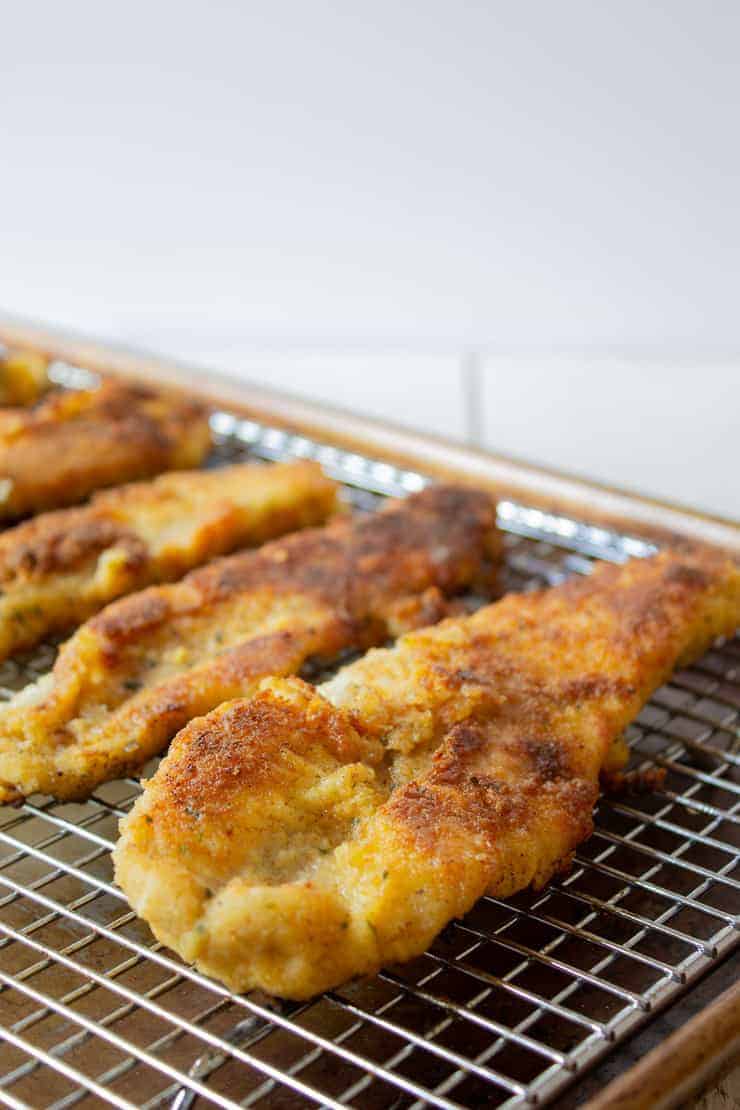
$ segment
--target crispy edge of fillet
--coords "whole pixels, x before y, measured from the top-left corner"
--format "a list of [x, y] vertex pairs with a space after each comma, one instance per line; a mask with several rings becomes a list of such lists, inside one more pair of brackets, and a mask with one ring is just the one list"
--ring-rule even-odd
[[268, 465], [248, 463], [218, 469], [167, 473], [154, 479], [95, 494], [88, 505], [45, 513], [0, 533], [0, 659], [36, 644], [48, 634], [77, 626], [112, 600], [153, 583], [171, 581], [210, 559], [248, 545], [256, 545], [293, 530], [324, 522], [336, 508], [337, 485], [324, 475], [318, 463], [305, 461]]
[[537, 888], [569, 863], [576, 846], [590, 834], [601, 768], [610, 762], [613, 743], [653, 691], [674, 669], [701, 654], [718, 635], [732, 633], [740, 620], [740, 573], [736, 565], [711, 552], [665, 552], [649, 560], [600, 568], [587, 578], [534, 594], [513, 595], [472, 615], [403, 637], [394, 648], [371, 651], [316, 691], [299, 680], [266, 680], [255, 697], [232, 702], [183, 729], [121, 828], [114, 855], [116, 879], [134, 908], [164, 944], [237, 991], [259, 987], [284, 997], [305, 998], [354, 976], [419, 955], [449, 919], [465, 914], [485, 891], [503, 898], [532, 884]]
[[151, 587], [111, 604], [81, 627], [63, 646], [52, 672], [27, 688], [0, 709], [0, 800], [9, 801], [38, 791], [62, 798], [83, 798], [100, 782], [134, 770], [163, 748], [184, 724], [225, 700], [251, 693], [266, 674], [296, 674], [307, 660], [380, 643], [404, 630], [440, 619], [448, 612], [446, 598], [488, 576], [501, 547], [494, 502], [487, 493], [460, 487], [433, 486], [374, 514], [345, 518], [271, 542], [258, 550], [222, 558], [170, 585]]
[[7, 519], [80, 502], [96, 489], [152, 476], [163, 471], [197, 466], [211, 447], [211, 436], [206, 407], [185, 395], [144, 385], [107, 381], [94, 390], [52, 392], [31, 409], [0, 409], [0, 519]]

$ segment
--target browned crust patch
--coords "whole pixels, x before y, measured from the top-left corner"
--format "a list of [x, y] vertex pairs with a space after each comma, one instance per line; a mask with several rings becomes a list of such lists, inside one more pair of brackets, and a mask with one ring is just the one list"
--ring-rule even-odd
[[198, 465], [211, 445], [207, 411], [201, 403], [185, 396], [144, 386], [108, 381], [93, 391], [53, 392], [29, 410], [0, 410], [0, 476], [8, 485], [0, 509], [0, 516], [9, 517], [75, 503], [97, 488], [146, 477], [165, 470]]
[[[262, 548], [221, 559], [184, 577], [176, 590], [154, 587], [111, 605], [90, 622], [90, 626], [105, 642], [107, 651], [113, 653], [145, 629], [150, 630], [173, 617], [195, 612], [258, 590], [271, 592], [276, 596], [297, 595], [330, 607], [337, 622], [345, 627], [345, 644], [373, 644], [384, 632], [373, 623], [385, 617], [386, 606], [435, 587], [445, 593], [454, 593], [476, 579], [495, 528], [495, 506], [488, 495], [477, 491], [446, 487], [432, 487], [404, 501], [391, 503], [367, 518], [341, 518], [322, 528], [309, 529], [266, 544]], [[435, 600], [431, 613], [440, 616], [439, 599], [427, 594], [429, 601]]]
[[0, 582], [39, 580], [56, 572], [70, 571], [84, 565], [105, 549], [114, 545], [126, 549], [128, 564], [133, 568], [143, 565], [147, 560], [147, 546], [138, 535], [105, 512], [91, 506], [46, 513], [0, 535]]
[[209, 818], [230, 810], [235, 793], [240, 796], [245, 789], [253, 793], [281, 788], [281, 776], [288, 778], [279, 758], [289, 751], [300, 757], [313, 746], [320, 746], [341, 763], [356, 761], [367, 756], [368, 749], [345, 716], [337, 713], [322, 699], [311, 697], [313, 690], [299, 680], [290, 680], [306, 691], [305, 700], [300, 704], [262, 694], [228, 703], [205, 717], [194, 720], [180, 732], [167, 767], [160, 797], [163, 803], [158, 811], [168, 823], [179, 822], [195, 813]]

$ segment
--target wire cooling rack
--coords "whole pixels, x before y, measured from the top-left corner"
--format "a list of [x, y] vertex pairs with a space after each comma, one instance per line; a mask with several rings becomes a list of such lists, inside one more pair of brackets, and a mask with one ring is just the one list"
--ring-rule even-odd
[[[666, 769], [665, 785], [654, 794], [599, 803], [595, 833], [581, 849], [570, 873], [541, 891], [509, 899], [483, 898], [463, 920], [452, 922], [424, 956], [297, 1005], [255, 993], [239, 997], [183, 964], [155, 941], [113, 884], [109, 854], [120, 818], [140, 793], [135, 778], [104, 785], [84, 804], [61, 804], [39, 796], [0, 812], [0, 1104], [12, 1107], [102, 1106], [149, 1108], [354, 1106], [359, 1108], [523, 1106], [547, 1102], [737, 946], [740, 907], [740, 639], [723, 642], [658, 692], [628, 731], [635, 765], [656, 764]], [[507, 501], [499, 505], [499, 524], [506, 534], [505, 588], [526, 589], [589, 570], [593, 557], [618, 561], [653, 550], [642, 540]], [[212, 417], [217, 444], [211, 464], [248, 456], [265, 459], [313, 457], [344, 484], [345, 496], [359, 509], [371, 510], [379, 498], [420, 489], [424, 476], [221, 412]], [[0, 670], [0, 692], [6, 697], [50, 666], [55, 650], [48, 645], [26, 660], [9, 661]], [[56, 377], [66, 384], [87, 384], [61, 367]]]

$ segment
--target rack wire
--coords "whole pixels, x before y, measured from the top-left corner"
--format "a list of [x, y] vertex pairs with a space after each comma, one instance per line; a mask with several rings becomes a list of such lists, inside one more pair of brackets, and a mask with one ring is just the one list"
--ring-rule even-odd
[[[666, 770], [665, 784], [653, 794], [600, 802], [593, 837], [580, 849], [571, 872], [537, 893], [527, 891], [507, 901], [485, 896], [463, 920], [452, 921], [424, 956], [299, 1004], [281, 1002], [255, 992], [239, 997], [185, 965], [156, 942], [113, 883], [110, 856], [119, 817], [130, 809], [140, 790], [136, 778], [105, 784], [83, 804], [58, 803], [40, 796], [0, 810], [0, 1105], [12, 1107], [197, 1107], [304, 1107], [515, 1107], [546, 1103], [737, 946], [740, 935], [740, 639], [719, 642], [697, 665], [673, 675], [627, 731], [635, 766], [657, 764]], [[499, 523], [506, 535], [505, 588], [526, 589], [589, 571], [593, 557], [619, 561], [654, 550], [644, 540], [504, 500], [499, 507]], [[372, 511], [380, 497], [405, 495], [427, 483], [423, 475], [222, 412], [212, 418], [217, 445], [210, 465], [247, 456], [261, 459], [316, 458], [344, 487], [346, 497], [360, 510]], [[47, 645], [35, 654], [0, 666], [0, 695], [7, 697], [51, 666], [55, 647]], [[63, 384], [88, 384], [77, 368], [54, 367]]]

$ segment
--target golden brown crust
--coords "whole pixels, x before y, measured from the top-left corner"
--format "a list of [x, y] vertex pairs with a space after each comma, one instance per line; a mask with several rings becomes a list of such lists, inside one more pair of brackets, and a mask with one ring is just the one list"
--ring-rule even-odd
[[740, 570], [716, 552], [665, 552], [652, 559], [608, 567], [549, 591], [511, 596], [472, 615], [407, 635], [394, 648], [372, 651], [316, 691], [295, 679], [267, 681], [253, 698], [225, 705], [182, 731], [127, 819], [114, 855], [118, 882], [159, 939], [238, 991], [257, 987], [299, 999], [386, 963], [418, 955], [450, 917], [462, 915], [486, 889], [502, 898], [530, 884], [538, 887], [564, 866], [589, 832], [602, 768], [614, 775], [619, 755], [615, 742], [625, 726], [673, 667], [703, 651], [717, 635], [731, 633], [740, 621]]
[[368, 622], [385, 618], [386, 606], [434, 587], [445, 593], [454, 593], [472, 582], [483, 572], [483, 559], [495, 550], [495, 506], [486, 494], [454, 487], [434, 486], [400, 504], [395, 503], [378, 513], [364, 517], [339, 519], [324, 527], [289, 536], [256, 552], [235, 555], [189, 574], [183, 582], [183, 591], [149, 591], [104, 610], [90, 625], [111, 653], [135, 634], [186, 614], [215, 606], [256, 590], [271, 592], [275, 597], [299, 596], [331, 609], [335, 621], [346, 626], [346, 645], [378, 641]]
[[48, 360], [45, 356], [29, 351], [12, 351], [4, 358], [0, 354], [0, 406], [24, 406], [32, 404], [51, 387], [47, 374]]
[[258, 697], [228, 702], [215, 711], [190, 723], [178, 736], [183, 759], [174, 763], [166, 775], [167, 821], [191, 833], [194, 814], [217, 813], [237, 818], [240, 797], [245, 790], [249, 792], [279, 789], [288, 778], [281, 762], [287, 747], [298, 757], [312, 746], [320, 745], [340, 763], [351, 763], [374, 754], [376, 763], [382, 759], [382, 746], [362, 740], [348, 721], [317, 701], [313, 714], [296, 713], [291, 703]]
[[214, 470], [182, 471], [96, 494], [87, 506], [45, 513], [0, 534], [0, 658], [34, 645], [47, 635], [77, 625], [117, 597], [153, 583], [172, 580], [212, 558], [327, 519], [336, 507], [336, 487], [313, 461], [270, 465], [244, 464]]
[[184, 396], [140, 385], [129, 385], [110, 381], [91, 391], [54, 391], [31, 409], [0, 409], [0, 516], [5, 519], [79, 502], [96, 489], [157, 474], [162, 471], [196, 466], [206, 454], [211, 443], [207, 412], [202, 404]]
[[339, 519], [321, 529], [307, 530], [196, 570], [174, 585], [151, 587], [114, 603], [84, 624], [62, 649], [51, 677], [24, 691], [0, 713], [0, 796], [7, 799], [39, 790], [67, 798], [85, 796], [100, 780], [140, 766], [192, 718], [252, 689], [262, 675], [296, 673], [310, 657], [331, 657], [346, 648], [363, 648], [444, 614], [444, 595], [465, 588], [483, 574], [499, 546], [494, 504], [488, 496], [474, 490], [434, 487], [370, 516]]
[[4, 584], [37, 581], [57, 572], [75, 570], [88, 564], [91, 558], [113, 545], [126, 547], [132, 561], [142, 562], [146, 557], [146, 545], [131, 529], [96, 506], [92, 506], [44, 513], [25, 523], [4, 531], [0, 536], [0, 582]]

